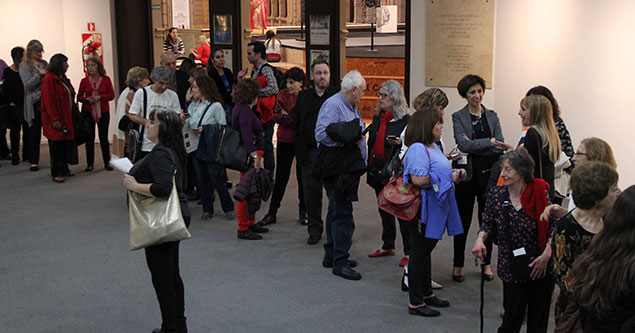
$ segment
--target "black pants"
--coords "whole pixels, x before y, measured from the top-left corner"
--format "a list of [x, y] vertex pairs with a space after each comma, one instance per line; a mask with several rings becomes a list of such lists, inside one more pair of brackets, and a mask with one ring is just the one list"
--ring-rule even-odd
[[48, 143], [49, 145], [50, 155], [51, 173], [52, 177], [64, 176], [68, 169], [68, 159], [67, 154], [68, 150], [69, 140], [65, 140], [57, 141], [49, 140]]
[[22, 133], [22, 161], [24, 162], [29, 160], [29, 127], [27, 122], [23, 121], [21, 121]]
[[318, 152], [318, 149], [309, 149], [304, 160], [301, 164], [302, 190], [304, 197], [305, 206], [308, 220], [307, 230], [309, 235], [312, 236], [321, 237], [324, 228], [324, 224], [322, 218], [322, 206], [323, 190], [321, 181], [313, 176], [313, 169]]
[[[382, 249], [386, 250], [395, 249], [396, 229], [395, 221], [395, 217], [389, 213], [379, 208], [378, 209], [382, 223], [382, 240], [383, 242]], [[409, 221], [398, 219], [400, 231], [404, 248], [404, 254], [409, 256], [411, 247], [410, 243], [409, 226]], [[377, 198], [381, 192], [381, 188], [374, 188]]]
[[95, 125], [97, 125], [99, 133], [99, 138], [103, 161], [105, 166], [107, 166], [110, 160], [110, 146], [108, 136], [108, 131], [110, 120], [110, 116], [109, 112], [102, 112], [100, 120], [96, 123], [95, 123], [91, 113], [89, 112], [84, 112], [83, 115], [88, 120], [89, 126], [89, 131], [86, 144], [85, 143], [86, 150], [87, 164], [91, 166], [94, 165], [95, 144]]
[[326, 231], [327, 241], [324, 245], [325, 252], [324, 259], [325, 262], [332, 262], [334, 268], [343, 267], [348, 267], [349, 250], [352, 244], [352, 238], [355, 228], [353, 214], [353, 206], [351, 200], [343, 196], [335, 188], [334, 180], [328, 180], [323, 180], [322, 183], [326, 191], [329, 203], [328, 206], [328, 211], [326, 219]]
[[[21, 127], [21, 120], [23, 117], [23, 105], [18, 105], [16, 106], [10, 106], [6, 108], [7, 115], [6, 116], [6, 127], [10, 132], [10, 150], [14, 163], [19, 161], [20, 133]], [[4, 145], [6, 148], [6, 136], [5, 131], [3, 128], [0, 139], [4, 141], [3, 147]], [[2, 153], [3, 156], [8, 153], [8, 151]]]
[[[466, 242], [472, 219], [474, 200], [476, 198], [478, 206], [478, 221], [480, 226], [482, 222], [482, 214], [484, 209], [486, 189], [485, 186], [480, 186], [477, 179], [474, 177], [469, 181], [460, 183], [456, 185], [455, 196], [464, 232], [461, 234], [453, 236], [454, 240], [454, 267], [464, 267], [465, 253]], [[491, 264], [492, 242], [492, 238], [488, 237], [485, 242], [487, 252], [484, 263], [486, 265]]]
[[159, 303], [162, 319], [161, 330], [168, 332], [186, 332], [186, 318], [184, 315], [184, 287], [179, 270], [179, 241], [175, 241], [147, 247], [145, 249], [146, 258], [147, 264], [152, 276], [152, 281]]
[[[215, 190], [219, 195], [221, 206], [224, 213], [234, 212], [234, 203], [225, 184], [225, 181], [222, 176], [223, 168], [213, 162], [208, 162], [193, 156], [193, 163], [196, 174], [196, 178], [198, 186], [198, 193], [200, 194], [203, 208], [203, 211], [213, 215], [214, 209], [213, 205], [214, 199], [213, 191]], [[191, 154], [195, 155], [196, 153]]]
[[28, 135], [28, 157], [31, 164], [39, 164], [42, 127], [40, 106], [40, 102], [38, 102], [33, 104], [34, 111], [35, 117], [31, 126], [29, 126]]
[[[292, 143], [277, 142], [276, 158], [275, 183], [273, 189], [271, 200], [269, 207], [269, 214], [275, 216], [281, 204], [290, 177], [292, 164], [295, 157], [295, 151]], [[296, 163], [296, 177], [297, 181], [299, 208], [300, 214], [306, 212], [304, 197], [302, 190], [303, 187], [300, 167]]]
[[410, 256], [408, 264], [409, 298], [411, 304], [415, 306], [420, 305], [424, 303], [424, 298], [433, 294], [431, 283], [431, 253], [437, 244], [438, 240], [425, 237], [426, 225], [420, 222], [420, 216], [418, 213], [415, 218], [408, 223], [411, 245]]
[[264, 138], [264, 153], [263, 157], [264, 163], [264, 169], [268, 171], [270, 176], [273, 177], [274, 175], [275, 163], [273, 142], [274, 124], [273, 119], [263, 124], [262, 123], [265, 136]]
[[527, 332], [538, 333], [547, 332], [551, 298], [555, 283], [554, 276], [551, 274], [543, 278], [523, 283], [516, 284], [503, 282], [503, 304], [505, 313], [502, 324], [498, 329], [498, 333], [515, 332], [519, 332], [521, 328], [524, 318], [526, 309], [527, 309]]

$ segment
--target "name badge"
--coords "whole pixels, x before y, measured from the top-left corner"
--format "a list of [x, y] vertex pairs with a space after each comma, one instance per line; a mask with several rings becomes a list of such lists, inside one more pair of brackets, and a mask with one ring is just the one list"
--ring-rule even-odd
[[458, 165], [467, 165], [467, 156], [462, 156], [458, 161]]
[[438, 184], [432, 184], [432, 187], [434, 191], [438, 193], [439, 192], [439, 188]]
[[513, 250], [514, 257], [523, 256], [521, 255], [526, 255], [526, 252], [524, 247], [523, 247]]

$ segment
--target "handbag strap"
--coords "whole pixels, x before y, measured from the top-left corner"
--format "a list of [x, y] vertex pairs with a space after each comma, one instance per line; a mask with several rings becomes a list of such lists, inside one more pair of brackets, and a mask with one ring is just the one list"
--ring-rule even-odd
[[[401, 157], [399, 167], [394, 170], [393, 171], [393, 175], [395, 174], [396, 170], [397, 170], [403, 166], [403, 164], [405, 157], [407, 153], [410, 148], [411, 147], [408, 147], [402, 158]], [[429, 152], [427, 146], [424, 144], [423, 144], [427, 154], [429, 161], [429, 165], [431, 168], [431, 161]]]
[[[143, 92], [143, 119], [148, 119], [146, 118], [147, 112], [147, 93], [146, 88], [141, 88]], [[145, 126], [141, 126], [140, 135], [143, 141], [144, 129], [145, 131]]]
[[537, 145], [539, 158], [539, 162], [540, 178], [544, 180], [543, 176], [542, 163], [542, 155], [543, 149], [541, 144], [540, 135], [539, 135], [537, 136], [536, 137]]
[[210, 103], [205, 109], [200, 119], [199, 120], [197, 128], [200, 128], [204, 117], [206, 114], [209, 108], [211, 107], [212, 103]]

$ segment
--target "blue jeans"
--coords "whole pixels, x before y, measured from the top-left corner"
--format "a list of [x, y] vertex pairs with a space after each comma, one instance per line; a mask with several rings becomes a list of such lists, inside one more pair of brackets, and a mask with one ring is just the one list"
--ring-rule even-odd
[[203, 211], [212, 214], [214, 210], [212, 198], [212, 190], [216, 190], [220, 199], [222, 209], [225, 213], [234, 211], [234, 204], [222, 176], [222, 168], [214, 163], [205, 161], [196, 157], [193, 158], [193, 163], [197, 181], [198, 191], [201, 197], [203, 207]]
[[334, 268], [348, 267], [349, 252], [352, 242], [352, 238], [355, 228], [353, 216], [353, 208], [351, 200], [346, 198], [336, 191], [335, 187], [334, 178], [321, 181], [326, 191], [329, 204], [325, 223], [327, 240], [324, 246], [325, 253], [324, 258], [324, 262], [332, 262]]
[[274, 132], [274, 124], [273, 120], [271, 120], [262, 125], [265, 133], [265, 146], [263, 158], [264, 160], [264, 167], [269, 173], [271, 178], [273, 179], [275, 166], [274, 149], [272, 141], [273, 136]]

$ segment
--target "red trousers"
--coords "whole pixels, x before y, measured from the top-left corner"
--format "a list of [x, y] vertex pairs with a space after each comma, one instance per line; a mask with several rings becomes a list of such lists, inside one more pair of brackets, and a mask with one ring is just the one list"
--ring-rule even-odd
[[[248, 227], [255, 224], [255, 219], [247, 219], [247, 201], [238, 201], [237, 204], [236, 215], [238, 222], [238, 231], [244, 231], [248, 229]], [[264, 151], [258, 149], [257, 153], [259, 158], [262, 158]], [[244, 173], [240, 172], [240, 178], [242, 180]]]

